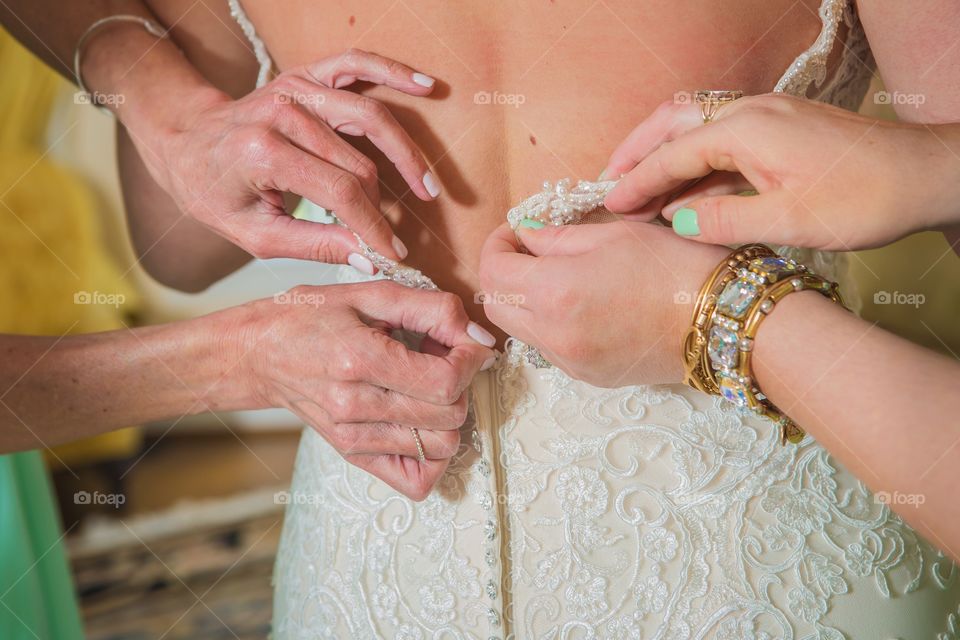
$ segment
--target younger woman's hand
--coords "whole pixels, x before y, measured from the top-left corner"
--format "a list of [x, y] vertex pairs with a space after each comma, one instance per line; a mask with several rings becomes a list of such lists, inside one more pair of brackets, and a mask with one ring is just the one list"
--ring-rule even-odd
[[519, 237], [529, 254], [522, 253], [512, 228], [503, 224], [486, 240], [481, 259], [481, 279], [485, 294], [485, 312], [492, 321], [508, 333], [539, 349], [547, 359], [573, 377], [601, 387], [680, 382], [682, 378], [681, 340], [692, 319], [693, 304], [701, 285], [729, 250], [680, 238], [668, 229], [644, 222], [621, 221], [610, 223], [532, 229], [520, 227]]
[[[477, 372], [494, 364], [493, 336], [469, 321], [460, 299], [452, 294], [410, 289], [386, 280], [359, 284], [298, 287], [286, 293], [239, 308], [241, 314], [230, 330], [228, 344], [236, 345], [240, 383], [256, 407], [285, 407], [315, 429], [349, 462], [365, 470], [412, 499], [423, 500], [443, 473], [460, 445], [459, 429], [468, 414], [465, 390]], [[389, 335], [394, 328], [426, 335], [420, 352], [413, 351]], [[418, 429], [427, 461], [421, 463], [411, 427]]]
[[[778, 94], [743, 98], [720, 108], [714, 121], [704, 126], [698, 104], [664, 104], [626, 139], [612, 155], [605, 174], [624, 177], [604, 201], [609, 210], [649, 220], [662, 212], [678, 233], [706, 243], [735, 244], [755, 241], [832, 250], [879, 247], [915, 231], [960, 224], [960, 125], [920, 126], [871, 119], [832, 106]], [[751, 188], [760, 195], [735, 195]]]

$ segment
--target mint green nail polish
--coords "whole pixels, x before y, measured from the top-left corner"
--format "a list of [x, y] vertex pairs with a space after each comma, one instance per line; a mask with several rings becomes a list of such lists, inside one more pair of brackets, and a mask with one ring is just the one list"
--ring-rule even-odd
[[676, 210], [673, 218], [672, 225], [674, 230], [678, 235], [685, 236], [696, 236], [700, 234], [700, 231], [697, 220], [697, 212], [691, 208], [686, 207]]
[[519, 224], [519, 226], [530, 229], [541, 229], [545, 226], [542, 222], [533, 219], [525, 218]]

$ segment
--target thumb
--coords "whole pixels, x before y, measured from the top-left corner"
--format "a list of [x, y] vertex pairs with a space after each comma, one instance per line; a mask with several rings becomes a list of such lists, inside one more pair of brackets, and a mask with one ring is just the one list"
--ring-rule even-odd
[[[261, 213], [252, 216], [244, 220], [242, 229], [237, 230], [241, 246], [258, 258], [290, 258], [337, 264], [347, 264], [351, 254], [359, 254], [360, 250], [355, 236], [350, 230], [337, 224], [313, 222], [294, 218], [286, 214]], [[372, 276], [372, 265], [368, 265]], [[368, 266], [359, 264], [358, 268]]]
[[589, 252], [618, 234], [626, 231], [621, 227], [627, 223], [623, 221], [605, 223], [555, 226], [550, 225], [538, 227], [520, 225], [517, 230], [520, 240], [529, 253], [535, 256], [573, 256]]
[[777, 196], [765, 194], [754, 196], [739, 196], [729, 195], [710, 197], [693, 200], [674, 212], [665, 215], [671, 220], [674, 231], [681, 236], [705, 243], [726, 245], [750, 242], [773, 242], [790, 244], [785, 237], [783, 221], [791, 214]]

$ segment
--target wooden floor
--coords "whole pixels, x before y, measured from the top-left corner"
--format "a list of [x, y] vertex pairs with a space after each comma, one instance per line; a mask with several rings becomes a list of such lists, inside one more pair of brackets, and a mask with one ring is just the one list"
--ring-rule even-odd
[[215, 528], [148, 542], [139, 541], [119, 550], [106, 550], [74, 559], [74, 569], [89, 640], [263, 639], [268, 635], [272, 604], [271, 573], [281, 526], [279, 516], [259, 518], [236, 526]]
[[166, 438], [115, 487], [129, 499], [121, 510], [77, 506], [68, 497], [77, 489], [106, 491], [111, 483], [94, 482], [91, 471], [58, 482], [65, 522], [81, 521], [67, 541], [88, 640], [247, 640], [268, 638], [272, 608], [271, 574], [282, 527], [283, 505], [274, 503], [273, 491], [287, 487], [298, 435], [278, 437], [251, 437], [241, 444], [233, 437]]

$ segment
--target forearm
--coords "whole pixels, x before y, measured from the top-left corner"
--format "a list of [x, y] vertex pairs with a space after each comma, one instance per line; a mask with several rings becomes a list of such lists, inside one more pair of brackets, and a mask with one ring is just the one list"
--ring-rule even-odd
[[3, 359], [0, 381], [0, 452], [48, 447], [138, 423], [190, 415], [213, 410], [236, 410], [257, 407], [241, 378], [243, 364], [241, 351], [233, 346], [227, 327], [245, 312], [243, 307], [192, 320], [146, 328], [58, 338], [5, 335], [0, 338]]
[[955, 500], [957, 471], [960, 460], [960, 364], [889, 333], [857, 317], [815, 293], [807, 292], [787, 296], [760, 327], [754, 351], [754, 367], [759, 385], [774, 403], [819, 441], [875, 492], [921, 496], [917, 504], [894, 504], [890, 505], [939, 546], [953, 547], [955, 557], [960, 550], [960, 504]]

